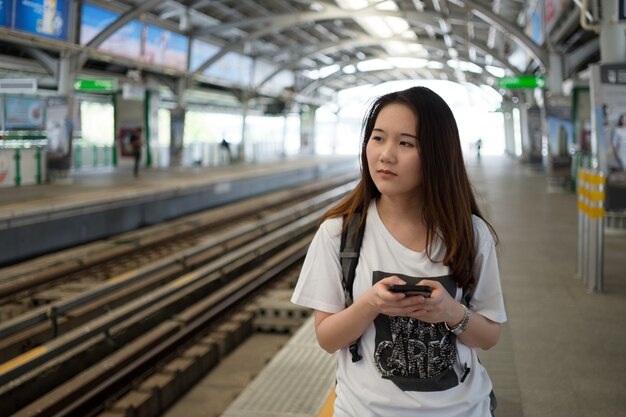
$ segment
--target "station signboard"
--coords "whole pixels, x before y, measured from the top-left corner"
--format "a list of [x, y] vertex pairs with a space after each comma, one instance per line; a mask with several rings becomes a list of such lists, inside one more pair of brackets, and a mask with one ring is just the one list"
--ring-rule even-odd
[[626, 0], [619, 0], [618, 9], [618, 20], [622, 22], [626, 22]]
[[520, 89], [545, 88], [545, 80], [543, 76], [527, 75], [518, 75], [520, 76], [506, 77], [502, 78], [498, 80], [498, 86], [501, 87], [511, 89]]
[[114, 92], [117, 88], [117, 84], [115, 79], [80, 79], [75, 81], [74, 86], [75, 91], [93, 92]]

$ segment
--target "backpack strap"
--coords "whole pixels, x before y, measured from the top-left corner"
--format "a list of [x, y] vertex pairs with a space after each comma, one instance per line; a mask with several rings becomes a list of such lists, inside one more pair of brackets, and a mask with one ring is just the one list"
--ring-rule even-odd
[[[344, 222], [348, 221], [346, 227], [342, 229], [340, 252], [340, 259], [342, 270], [342, 284], [346, 302], [346, 308], [353, 304], [353, 285], [363, 237], [364, 227], [359, 227], [361, 217], [361, 213], [356, 213], [349, 218], [344, 216]], [[350, 345], [349, 349], [352, 355], [352, 361], [357, 362], [363, 358], [359, 353], [358, 348], [358, 343], [360, 339], [358, 339]]]

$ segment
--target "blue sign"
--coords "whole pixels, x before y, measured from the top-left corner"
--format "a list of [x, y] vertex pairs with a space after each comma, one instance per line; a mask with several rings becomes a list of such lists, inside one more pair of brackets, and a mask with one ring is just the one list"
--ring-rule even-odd
[[626, 0], [619, 0], [618, 7], [618, 21], [626, 21]]
[[15, 20], [12, 27], [17, 30], [22, 30], [33, 34], [63, 41], [67, 40], [67, 31], [69, 20], [69, 0], [17, 0], [15, 3]]
[[59, 40], [67, 41], [68, 33], [69, 7], [69, 0], [17, 0], [15, 3], [14, 23], [13, 28], [41, 36]]
[[11, 16], [12, 16], [11, 12], [12, 0], [0, 0], [0, 26], [7, 26], [7, 27], [11, 26]]

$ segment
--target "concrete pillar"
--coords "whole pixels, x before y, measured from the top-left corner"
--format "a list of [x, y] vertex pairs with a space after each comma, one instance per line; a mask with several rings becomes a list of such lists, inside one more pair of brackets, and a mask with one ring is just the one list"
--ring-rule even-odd
[[58, 143], [54, 149], [50, 149], [47, 153], [47, 162], [48, 178], [51, 183], [61, 183], [68, 184], [73, 181], [69, 174], [71, 167], [72, 141], [76, 120], [74, 120], [76, 114], [78, 114], [75, 107], [78, 105], [74, 92], [73, 82], [75, 74], [74, 68], [75, 56], [69, 51], [63, 51], [59, 60], [57, 75], [57, 92], [60, 100], [64, 102], [66, 106], [66, 114], [62, 133], [57, 140], [63, 143]]
[[516, 106], [519, 111], [519, 119], [521, 139], [521, 151], [520, 160], [524, 162], [530, 162], [531, 158], [531, 144], [530, 137], [529, 128], [528, 105], [523, 94], [518, 97], [519, 101]]
[[563, 82], [563, 62], [562, 58], [558, 53], [554, 52], [549, 52], [549, 67], [547, 77], [547, 88], [551, 93], [559, 95], [563, 94], [563, 90], [562, 86]]
[[182, 78], [179, 79], [176, 87], [177, 101], [177, 107], [171, 110], [170, 135], [170, 160], [169, 165], [173, 167], [181, 166], [182, 160], [183, 145], [186, 109], [185, 96], [186, 85], [187, 85], [186, 79]]
[[624, 25], [617, 22], [618, 10], [618, 0], [601, 0], [602, 12], [602, 19], [600, 29], [600, 52], [602, 64], [619, 63], [626, 61], [626, 35]]
[[511, 101], [504, 97], [501, 106], [503, 112], [504, 120], [504, 129], [505, 151], [506, 154], [512, 157], [515, 157], [515, 149], [514, 130], [512, 112], [513, 107]]
[[305, 154], [315, 154], [315, 123], [316, 107], [306, 105], [300, 112], [300, 139], [301, 143], [300, 149], [300, 153]]
[[242, 125], [241, 140], [239, 152], [239, 157], [241, 161], [248, 161], [248, 157], [252, 161], [253, 155], [253, 149], [248, 147], [247, 132], [247, 120], [249, 105], [249, 99], [250, 93], [244, 91], [241, 96], [242, 112]]

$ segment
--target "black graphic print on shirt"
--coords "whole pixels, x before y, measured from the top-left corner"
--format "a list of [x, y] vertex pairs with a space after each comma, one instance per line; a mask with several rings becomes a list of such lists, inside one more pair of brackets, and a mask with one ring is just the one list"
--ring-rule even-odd
[[[390, 380], [404, 391], [418, 391], [425, 392], [446, 390], [458, 385], [458, 377], [452, 367], [457, 358], [456, 337], [446, 329], [443, 323], [432, 324], [406, 317], [392, 317], [381, 314], [374, 321], [376, 332], [375, 340], [374, 361], [382, 377]], [[386, 277], [396, 275], [409, 284], [416, 284], [424, 278], [411, 277], [402, 274], [374, 271], [372, 285]], [[439, 281], [453, 297], [457, 287], [451, 276], [442, 277], [431, 277], [427, 279]]]

